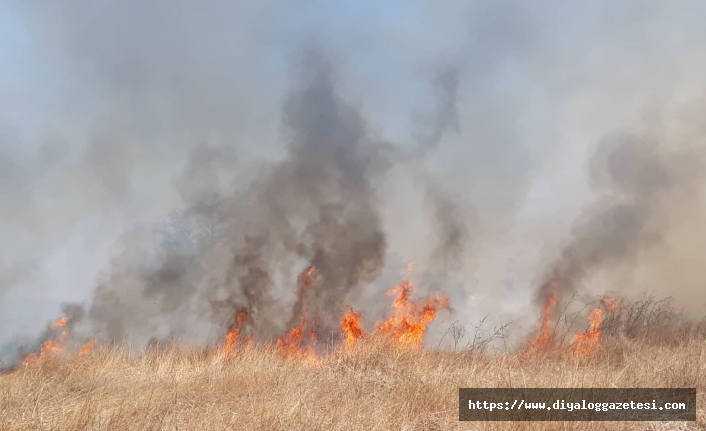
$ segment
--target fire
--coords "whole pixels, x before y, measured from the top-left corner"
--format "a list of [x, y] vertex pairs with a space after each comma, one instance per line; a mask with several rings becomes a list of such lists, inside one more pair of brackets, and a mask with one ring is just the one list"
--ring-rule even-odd
[[[311, 285], [313, 276], [316, 269], [314, 265], [310, 265], [299, 275], [298, 280], [299, 287], [296, 293], [296, 300], [293, 306], [292, 316], [288, 325], [293, 328], [276, 340], [276, 348], [280, 354], [288, 358], [301, 358], [317, 366], [320, 360], [312, 348], [316, 343], [317, 334], [315, 330], [311, 330], [309, 336], [309, 346], [305, 348], [304, 335], [307, 324], [305, 304], [305, 300], [306, 292]], [[295, 326], [296, 319], [300, 319], [299, 324]], [[316, 325], [316, 318], [313, 323]]]
[[540, 287], [539, 294], [542, 301], [542, 308], [539, 325], [528, 345], [528, 350], [523, 353], [524, 358], [535, 352], [546, 352], [552, 350], [555, 346], [555, 335], [552, 323], [556, 323], [555, 320], [557, 314], [556, 307], [563, 291], [570, 285], [569, 281], [559, 276], [554, 275]]
[[616, 310], [620, 311], [620, 301], [615, 298], [605, 297], [600, 299], [599, 307], [593, 310], [587, 317], [589, 324], [589, 328], [583, 333], [576, 334], [572, 341], [569, 352], [581, 356], [589, 356], [598, 353], [601, 349], [601, 328], [604, 318], [602, 307], [607, 311], [611, 312]]
[[401, 345], [407, 347], [420, 348], [428, 325], [435, 317], [438, 310], [443, 309], [449, 309], [449, 298], [444, 296], [438, 296], [430, 299], [422, 305], [415, 303], [410, 300], [415, 287], [411, 280], [406, 280], [386, 292], [387, 296], [397, 295], [392, 304], [396, 312], [385, 321], [376, 325], [375, 331], [389, 335]]
[[[52, 339], [46, 341], [42, 347], [41, 352], [41, 354], [44, 354], [48, 352], [52, 353], [56, 353], [62, 350], [61, 344], [63, 344], [62, 341], [63, 336], [61, 339], [60, 337], [57, 341], [51, 340]], [[64, 335], [63, 332], [62, 335]]]
[[[429, 323], [434, 320], [438, 311], [444, 309], [450, 310], [448, 296], [436, 296], [419, 303], [411, 300], [416, 287], [411, 280], [405, 280], [385, 293], [386, 296], [394, 296], [392, 303], [395, 312], [388, 318], [375, 326], [374, 332], [386, 335], [400, 345], [406, 347], [420, 348]], [[273, 347], [277, 353], [287, 359], [303, 361], [318, 367], [323, 359], [315, 350], [318, 342], [318, 335], [315, 329], [319, 326], [316, 315], [312, 321], [308, 321], [303, 301], [303, 292], [313, 281], [315, 268], [312, 264], [298, 276], [299, 288], [293, 321], [299, 323], [291, 326], [290, 330], [276, 340], [273, 344], [268, 343], [264, 346]], [[55, 335], [46, 340], [38, 351], [30, 354], [23, 363], [27, 364], [35, 361], [46, 355], [58, 353], [64, 350], [72, 331], [71, 316], [66, 316], [49, 323], [50, 333]], [[340, 319], [341, 329], [346, 336], [341, 346], [348, 348], [367, 335], [362, 325], [362, 315], [347, 304], [346, 311]], [[223, 347], [217, 351], [232, 352], [241, 337], [243, 325], [249, 316], [248, 311], [240, 311], [225, 334]], [[87, 355], [95, 349], [97, 343], [91, 339], [78, 349], [78, 356]], [[253, 337], [249, 336], [244, 341], [245, 350], [253, 347]]]
[[61, 319], [51, 322], [50, 326], [53, 328], [60, 328], [65, 327], [68, 322], [68, 318], [66, 317], [62, 317]]
[[288, 353], [294, 353], [298, 352], [302, 342], [303, 336], [303, 324], [292, 329], [277, 340], [276, 343], [277, 347], [281, 350]]
[[[410, 279], [403, 282], [386, 292], [386, 296], [397, 295], [392, 304], [396, 312], [385, 321], [376, 325], [375, 332], [387, 335], [403, 346], [421, 347], [428, 324], [433, 321], [439, 309], [449, 309], [449, 298], [441, 296], [434, 297], [421, 304], [410, 301], [415, 287]], [[289, 325], [292, 329], [276, 340], [276, 349], [287, 357], [301, 357], [308, 358], [318, 363], [318, 357], [314, 352], [317, 334], [312, 330], [310, 334], [311, 339], [309, 343], [305, 343], [305, 329], [307, 328], [306, 311], [304, 307], [304, 291], [311, 285], [313, 276], [316, 269], [312, 264], [298, 276], [299, 287], [297, 293], [292, 315]], [[347, 312], [342, 316], [340, 321], [341, 329], [346, 337], [343, 343], [344, 347], [349, 348], [366, 334], [361, 325], [362, 315], [347, 305]], [[410, 264], [407, 271], [412, 271], [414, 265]]]
[[[553, 329], [550, 327], [554, 319], [557, 300], [553, 290], [547, 289], [551, 291], [547, 296], [541, 313], [541, 317], [538, 329], [534, 338], [530, 343], [528, 351], [523, 354], [524, 358], [535, 352], [545, 352], [559, 347], [569, 355], [588, 356], [592, 355], [600, 351], [601, 325], [604, 318], [604, 310], [611, 311], [617, 309], [619, 302], [617, 299], [605, 297], [600, 300], [599, 306], [589, 313], [586, 317], [589, 322], [589, 328], [584, 332], [575, 334], [571, 343], [567, 346], [557, 346], [554, 339]], [[552, 283], [548, 283], [547, 286], [552, 287]]]
[[68, 333], [66, 326], [69, 320], [68, 316], [52, 322], [49, 325], [50, 328], [56, 330], [61, 330], [59, 334], [56, 337], [47, 339], [43, 344], [40, 350], [39, 354], [31, 353], [25, 358], [24, 363], [26, 365], [34, 362], [44, 356], [61, 352], [65, 348], [67, 343]]
[[311, 265], [301, 274], [300, 274], [299, 278], [301, 285], [306, 286], [307, 286], [311, 285], [312, 275], [315, 270], [315, 266]]
[[247, 318], [249, 314], [245, 311], [243, 311], [238, 314], [234, 323], [226, 334], [225, 337], [226, 342], [224, 347], [226, 351], [230, 352], [234, 347], [241, 330], [243, 324]]
[[557, 303], [556, 298], [552, 295], [547, 298], [541, 314], [540, 326], [536, 338], [532, 341], [531, 346], [532, 350], [539, 351], [544, 351], [548, 350], [552, 347], [554, 339], [550, 326], [553, 320], [554, 309]]
[[292, 329], [286, 333], [276, 341], [276, 346], [282, 351], [288, 353], [294, 354], [299, 352], [303, 339], [303, 334], [306, 323], [306, 315], [304, 315], [301, 320], [300, 324]]
[[[65, 347], [68, 336], [68, 333], [66, 329], [62, 329], [58, 336], [55, 338], [46, 340], [43, 345], [40, 352], [40, 356], [49, 353], [57, 353], [64, 349]], [[68, 322], [68, 317], [64, 317], [51, 323], [50, 327], [55, 329], [60, 328], [65, 328]]]
[[89, 341], [81, 347], [79, 351], [79, 355], [82, 356], [89, 354], [94, 348], [95, 346], [95, 342], [93, 341]]
[[293, 327], [296, 323], [297, 319], [299, 319], [305, 314], [305, 307], [306, 293], [311, 285], [315, 269], [315, 265], [311, 265], [304, 270], [298, 277], [298, 288], [295, 294], [295, 301], [292, 310], [292, 315], [288, 323], [288, 327]]
[[30, 353], [24, 360], [22, 364], [26, 366], [32, 364], [38, 360], [40, 358], [34, 353]]
[[364, 332], [360, 325], [361, 318], [361, 314], [355, 311], [349, 306], [347, 306], [347, 312], [341, 320], [341, 328], [346, 335], [345, 346], [349, 348], [364, 335]]
[[[438, 311], [443, 309], [450, 310], [448, 296], [434, 296], [421, 303], [411, 300], [416, 287], [410, 279], [402, 282], [385, 293], [386, 296], [394, 296], [392, 303], [395, 312], [388, 318], [375, 326], [374, 332], [389, 337], [401, 346], [416, 348], [421, 347], [427, 327], [435, 318]], [[274, 347], [275, 351], [286, 359], [302, 361], [319, 367], [325, 357], [320, 357], [316, 350], [319, 335], [315, 329], [319, 326], [317, 316], [311, 321], [307, 321], [307, 311], [304, 303], [306, 291], [314, 281], [316, 268], [311, 264], [298, 277], [298, 286], [292, 319], [297, 325], [290, 324], [291, 329], [276, 340], [275, 344], [265, 343], [266, 348]], [[25, 365], [36, 361], [47, 355], [51, 355], [64, 351], [72, 334], [72, 316], [65, 316], [48, 324], [49, 335], [38, 351], [29, 354], [24, 361]], [[347, 304], [347, 310], [341, 318], [340, 325], [345, 337], [342, 346], [348, 348], [367, 335], [362, 325], [362, 315]], [[239, 342], [243, 326], [249, 315], [247, 311], [240, 311], [224, 336], [223, 346], [215, 351], [231, 353]], [[86, 356], [96, 348], [96, 341], [90, 340], [81, 345], [78, 351], [78, 356]], [[253, 336], [251, 335], [244, 340], [245, 350], [253, 349]], [[408, 273], [413, 270], [415, 264], [408, 264]]]
[[306, 324], [306, 313], [302, 317], [299, 325], [293, 328], [276, 341], [276, 346], [281, 355], [287, 358], [300, 358], [314, 365], [318, 365], [320, 361], [313, 349], [313, 346], [316, 342], [317, 335], [315, 331], [310, 331], [310, 345], [304, 349], [304, 335]]
[[601, 346], [600, 343], [600, 327], [603, 320], [602, 310], [600, 308], [596, 308], [588, 315], [589, 323], [589, 327], [587, 331], [575, 335], [570, 351], [570, 353], [574, 353], [579, 356], [587, 356], [592, 355], [600, 351]]

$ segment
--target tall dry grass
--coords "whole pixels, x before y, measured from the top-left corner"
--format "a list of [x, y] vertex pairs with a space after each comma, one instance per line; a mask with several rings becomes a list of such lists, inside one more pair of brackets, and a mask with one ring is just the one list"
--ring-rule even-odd
[[539, 422], [458, 422], [458, 387], [697, 387], [700, 407], [706, 383], [706, 347], [703, 323], [681, 320], [666, 305], [653, 301], [637, 316], [629, 312], [605, 321], [607, 335], [600, 353], [590, 358], [569, 357], [558, 351], [526, 355], [517, 350], [493, 353], [474, 344], [453, 350], [402, 350], [381, 337], [361, 341], [350, 350], [340, 349], [331, 352], [319, 363], [284, 357], [276, 349], [262, 346], [240, 346], [231, 353], [184, 347], [175, 343], [153, 347], [142, 353], [131, 353], [124, 345], [100, 346], [88, 355], [49, 356], [0, 377], [0, 430], [323, 430], [519, 430], [534, 429], [611, 430], [706, 429], [706, 414], [699, 408], [697, 423]]

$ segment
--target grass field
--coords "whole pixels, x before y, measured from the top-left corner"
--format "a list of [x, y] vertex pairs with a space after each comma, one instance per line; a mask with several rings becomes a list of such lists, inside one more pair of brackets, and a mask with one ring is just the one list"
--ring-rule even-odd
[[[529, 429], [596, 430], [629, 429], [639, 430], [706, 429], [702, 395], [706, 385], [706, 348], [703, 325], [678, 325], [674, 321], [657, 328], [642, 314], [641, 332], [623, 322], [600, 340], [600, 349], [589, 356], [566, 355], [564, 350], [491, 352], [473, 346], [455, 350], [438, 350], [403, 347], [379, 335], [361, 339], [349, 348], [342, 346], [317, 357], [283, 351], [279, 346], [238, 343], [231, 349], [196, 349], [171, 343], [132, 353], [123, 345], [99, 345], [89, 353], [80, 356], [77, 350], [48, 355], [0, 376], [0, 430], [327, 430], [522, 430]], [[697, 423], [621, 422], [519, 422], [458, 422], [458, 387], [588, 387], [696, 387], [700, 406]], [[668, 321], [667, 314], [652, 313], [653, 317]]]

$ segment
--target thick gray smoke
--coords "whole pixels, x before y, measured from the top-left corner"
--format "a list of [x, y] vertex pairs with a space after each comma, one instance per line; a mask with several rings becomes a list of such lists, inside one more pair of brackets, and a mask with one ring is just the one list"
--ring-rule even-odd
[[344, 102], [336, 92], [335, 77], [327, 60], [320, 52], [312, 51], [305, 58], [305, 65], [299, 84], [285, 104], [284, 113], [285, 135], [289, 145], [286, 159], [275, 167], [262, 181], [255, 184], [248, 199], [252, 227], [247, 229], [263, 236], [274, 247], [280, 246], [314, 267], [316, 281], [300, 291], [300, 305], [292, 317], [292, 322], [298, 321], [305, 312], [320, 319], [326, 330], [332, 330], [337, 324], [344, 302], [349, 301], [355, 290], [375, 280], [383, 268], [386, 249], [386, 240], [379, 211], [379, 202], [373, 184], [390, 162], [378, 155], [380, 144], [370, 135], [364, 120], [355, 108]]
[[[623, 135], [608, 138], [599, 144], [591, 161], [589, 170], [591, 183], [600, 197], [596, 202], [586, 208], [574, 223], [570, 234], [571, 238], [553, 267], [547, 281], [541, 285], [537, 297], [541, 304], [545, 304], [549, 296], [564, 298], [570, 293], [579, 291], [586, 279], [602, 270], [609, 270], [617, 268], [636, 268], [641, 251], [665, 245], [665, 236], [670, 232], [670, 217], [684, 196], [680, 194], [687, 190], [697, 193], [692, 197], [698, 200], [698, 187], [703, 179], [703, 160], [706, 151], [703, 147], [663, 141], [659, 139], [675, 139], [674, 136], [662, 137], [643, 135]], [[613, 290], [612, 286], [604, 287], [603, 292]]]
[[[244, 330], [257, 336], [270, 336], [298, 325], [304, 319], [315, 324], [317, 333], [328, 334], [337, 330], [344, 304], [357, 301], [364, 287], [376, 280], [383, 270], [388, 245], [379, 207], [381, 203], [374, 186], [392, 165], [391, 155], [397, 151], [371, 134], [359, 111], [337, 93], [336, 76], [326, 55], [320, 49], [312, 49], [305, 54], [291, 93], [283, 107], [283, 139], [287, 142], [283, 161], [264, 169], [249, 186], [236, 195], [221, 196], [207, 167], [219, 160], [210, 149], [192, 152], [186, 171], [177, 182], [190, 216], [173, 214], [166, 233], [168, 238], [156, 256], [129, 264], [124, 274], [117, 268], [111, 269], [110, 278], [95, 291], [89, 315], [110, 339], [126, 337], [136, 329], [124, 325], [150, 326], [148, 315], [138, 316], [152, 307], [161, 317], [188, 313], [188, 307], [207, 308], [204, 312], [223, 324], [243, 310], [249, 314]], [[291, 311], [278, 307], [272, 290], [275, 276], [285, 262], [304, 261], [311, 270], [299, 284]], [[446, 208], [436, 210], [443, 235], [436, 255], [459, 262], [465, 236], [450, 211], [452, 202], [446, 199]], [[196, 238], [188, 227], [189, 219], [195, 222], [201, 235]], [[225, 253], [225, 265], [215, 269], [212, 262], [222, 258]], [[170, 336], [185, 330], [169, 324]], [[194, 179], [204, 190], [193, 189]], [[214, 281], [221, 272], [223, 281]]]
[[566, 292], [635, 291], [647, 288], [664, 293], [679, 292], [692, 303], [700, 303], [703, 261], [700, 220], [706, 211], [697, 167], [705, 146], [699, 120], [706, 104], [696, 96], [704, 90], [706, 33], [700, 19], [706, 6], [694, 0], [666, 8], [654, 1], [544, 2], [375, 2], [177, 0], [0, 2], [0, 250], [0, 342], [26, 327], [31, 340], [62, 313], [60, 304], [67, 301], [86, 311], [72, 330], [76, 338], [129, 339], [139, 343], [175, 335], [197, 338], [221, 337], [241, 310], [249, 313], [243, 332], [262, 338], [277, 337], [304, 318], [323, 334], [334, 330], [344, 305], [350, 303], [365, 315], [381, 311], [383, 294], [408, 262], [416, 262], [423, 275], [422, 289], [449, 291], [457, 318], [469, 325], [488, 313], [515, 315], [537, 296], [536, 277], [559, 280]]

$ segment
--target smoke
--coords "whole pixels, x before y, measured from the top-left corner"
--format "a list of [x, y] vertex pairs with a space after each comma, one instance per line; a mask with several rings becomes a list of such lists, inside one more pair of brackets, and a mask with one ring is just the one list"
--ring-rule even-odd
[[456, 67], [448, 66], [441, 68], [433, 82], [436, 95], [435, 109], [430, 117], [426, 122], [421, 122], [424, 126], [418, 132], [419, 148], [415, 151], [410, 152], [407, 156], [413, 160], [418, 161], [436, 148], [446, 133], [459, 133], [460, 129], [458, 107], [458, 98], [460, 82], [460, 70]]
[[457, 205], [449, 198], [444, 198], [443, 192], [438, 192], [434, 195], [436, 199], [433, 204], [436, 231], [440, 242], [432, 250], [431, 255], [430, 266], [445, 272], [453, 273], [463, 267], [465, 253], [469, 239], [468, 225], [471, 221], [472, 214], [464, 215], [470, 219], [464, 219]]
[[[316, 49], [306, 55], [299, 82], [284, 106], [284, 124], [288, 150], [285, 160], [277, 165], [253, 189], [249, 199], [253, 229], [274, 246], [280, 245], [296, 257], [303, 259], [315, 268], [317, 281], [301, 291], [298, 305], [291, 319], [298, 321], [301, 313], [307, 312], [320, 319], [324, 328], [330, 331], [336, 326], [344, 302], [350, 300], [354, 291], [376, 279], [383, 267], [386, 242], [378, 208], [378, 200], [371, 182], [387, 164], [376, 152], [376, 143], [368, 134], [365, 123], [356, 109], [343, 101], [335, 91], [335, 77], [325, 57]], [[247, 267], [246, 271], [256, 273], [263, 271], [262, 265], [256, 259], [254, 267]], [[251, 262], [240, 260], [246, 265]]]
[[[430, 267], [445, 273], [458, 271], [463, 265], [464, 252], [469, 235], [468, 226], [472, 215], [470, 211], [465, 211], [458, 205], [462, 198], [450, 196], [443, 185], [431, 178], [425, 178], [426, 185], [425, 194], [425, 200], [433, 212], [432, 218], [435, 232], [438, 237], [438, 244], [432, 249], [430, 257]], [[425, 155], [437, 147], [446, 134], [452, 133], [457, 134], [461, 132], [459, 123], [458, 98], [460, 79], [460, 71], [454, 67], [447, 67], [440, 72], [435, 82], [438, 94], [436, 110], [432, 118], [433, 123], [428, 128], [428, 136], [421, 139], [421, 152], [414, 155], [417, 161], [422, 160]]]
[[[242, 332], [267, 339], [281, 334], [304, 317], [323, 334], [334, 330], [346, 303], [366, 312], [379, 310], [381, 294], [398, 275], [397, 265], [415, 261], [424, 269], [423, 289], [449, 291], [460, 319], [469, 324], [486, 314], [523, 312], [532, 299], [545, 299], [533, 283], [537, 276], [559, 283], [553, 293], [652, 290], [682, 293], [685, 303], [701, 301], [700, 217], [705, 213], [698, 169], [704, 133], [697, 126], [704, 104], [691, 96], [703, 92], [705, 34], [695, 1], [664, 10], [657, 2], [528, 3], [516, 1], [355, 3], [260, 1], [41, 1], [0, 4], [0, 41], [0, 58], [8, 67], [0, 76], [0, 195], [0, 290], [4, 309], [31, 300], [65, 301], [84, 305], [86, 315], [75, 331], [106, 339], [130, 339], [138, 343], [175, 334], [197, 338], [220, 337], [240, 311], [249, 311]], [[26, 324], [17, 320], [2, 327], [2, 338]], [[45, 315], [33, 324], [37, 333], [53, 315]], [[301, 273], [313, 266], [309, 284], [298, 281]]]
[[[676, 140], [678, 136], [651, 136], [647, 134], [623, 134], [605, 139], [598, 145], [589, 165], [590, 183], [599, 195], [599, 199], [587, 207], [575, 221], [570, 233], [570, 239], [553, 265], [548, 279], [538, 290], [538, 300], [544, 305], [550, 296], [566, 297], [569, 293], [580, 291], [583, 282], [602, 271], [637, 269], [641, 252], [656, 248], [664, 247], [666, 238], [677, 221], [673, 217], [680, 207], [679, 201], [683, 199], [699, 199], [699, 188], [703, 183], [702, 166], [705, 153], [702, 147], [686, 146]], [[603, 286], [602, 291], [617, 291], [623, 294], [630, 292], [629, 285], [619, 289]], [[689, 197], [683, 194], [687, 190], [694, 194]], [[669, 292], [670, 288], [662, 287], [658, 290]]]

